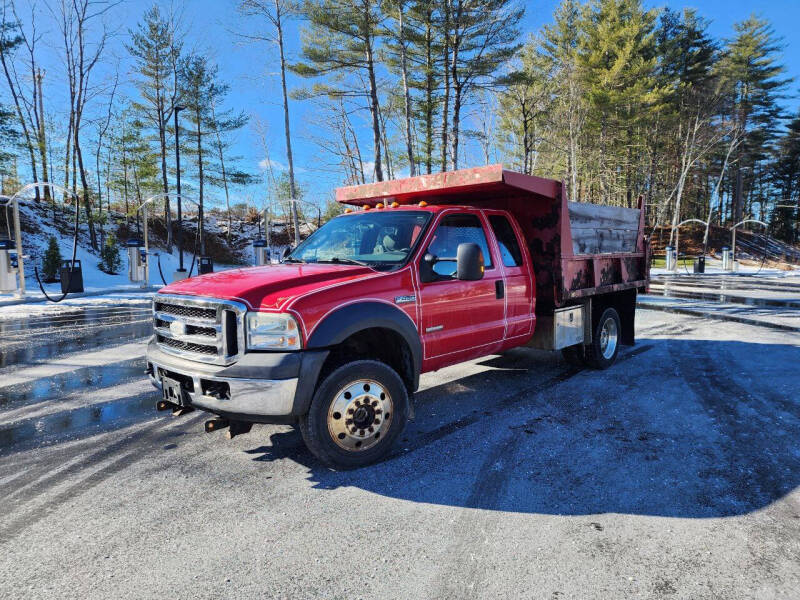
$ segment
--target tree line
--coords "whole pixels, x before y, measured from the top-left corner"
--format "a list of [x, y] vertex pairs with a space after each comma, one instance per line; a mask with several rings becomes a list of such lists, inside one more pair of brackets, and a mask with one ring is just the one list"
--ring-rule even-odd
[[[693, 10], [646, 9], [640, 0], [563, 0], [547, 25], [535, 32], [522, 32], [525, 3], [518, 0], [240, 0], [231, 3], [243, 25], [226, 35], [277, 58], [279, 85], [273, 99], [280, 106], [283, 138], [279, 148], [270, 148], [260, 122], [236, 103], [223, 74], [206, 54], [187, 49], [183, 15], [151, 6], [133, 28], [114, 35], [106, 27], [118, 3], [104, 0], [52, 0], [44, 5], [57, 23], [68, 91], [68, 105], [56, 107], [46, 101], [48, 75], [41, 66], [40, 14], [10, 0], [1, 0], [0, 61], [5, 88], [0, 109], [0, 175], [5, 191], [19, 185], [18, 164], [37, 180], [57, 183], [77, 195], [90, 219], [92, 243], [97, 245], [94, 227], [113, 206], [130, 214], [148, 196], [164, 194], [164, 216], [169, 224], [176, 189], [175, 138], [185, 159], [184, 181], [204, 211], [210, 192], [224, 199], [229, 216], [239, 194], [261, 180], [274, 199], [302, 198], [304, 185], [296, 180], [295, 149], [301, 134], [319, 150], [311, 168], [333, 170], [343, 184], [355, 184], [498, 162], [531, 174], [564, 180], [571, 199], [629, 206], [644, 196], [651, 224], [673, 226], [690, 217], [728, 225], [750, 217], [768, 221], [778, 237], [796, 239], [800, 206], [800, 116], [786, 109], [793, 87], [781, 59], [783, 45], [769, 23], [753, 15], [736, 25], [728, 37], [715, 40], [704, 17]], [[260, 134], [267, 173], [251, 173], [233, 150], [234, 138], [249, 122]], [[292, 116], [300, 102], [313, 106], [304, 132], [292, 130]], [[108, 47], [121, 36], [127, 71], [107, 68], [119, 59]], [[286, 169], [275, 175], [270, 155], [286, 157]]]
[[786, 239], [796, 239], [800, 176], [800, 116], [787, 114], [784, 104], [792, 90], [781, 57], [783, 45], [768, 22], [753, 15], [735, 25], [729, 37], [716, 40], [709, 32], [709, 22], [694, 10], [645, 9], [639, 0], [563, 0], [550, 24], [528, 38], [509, 69], [509, 86], [498, 95], [502, 152], [528, 173], [562, 175], [572, 198], [632, 207], [638, 196], [644, 196], [652, 224], [675, 226], [689, 217], [729, 226], [749, 217], [769, 222], [772, 233]]

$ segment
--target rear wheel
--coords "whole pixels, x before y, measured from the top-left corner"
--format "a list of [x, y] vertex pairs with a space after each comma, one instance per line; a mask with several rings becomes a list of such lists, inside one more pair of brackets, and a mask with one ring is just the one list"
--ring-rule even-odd
[[408, 417], [409, 401], [407, 390], [401, 378], [391, 367], [378, 361], [361, 360], [346, 364], [332, 372], [321, 382], [314, 396], [308, 413], [300, 418], [300, 430], [306, 444], [313, 454], [330, 467], [342, 469], [353, 469], [370, 464], [384, 457], [405, 426]]
[[595, 325], [592, 342], [586, 349], [589, 364], [598, 369], [605, 369], [611, 366], [616, 360], [619, 350], [619, 341], [621, 326], [619, 315], [614, 308], [607, 308], [603, 312]]

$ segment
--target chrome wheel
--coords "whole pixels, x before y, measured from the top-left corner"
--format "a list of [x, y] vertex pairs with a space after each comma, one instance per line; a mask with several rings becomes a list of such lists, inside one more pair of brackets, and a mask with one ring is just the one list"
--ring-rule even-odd
[[377, 444], [390, 428], [392, 417], [394, 410], [391, 396], [385, 387], [375, 380], [367, 379], [360, 379], [349, 384], [339, 391], [330, 406], [327, 417], [328, 432], [336, 445], [348, 451], [357, 452], [365, 450]]
[[600, 334], [600, 341], [599, 343], [602, 356], [606, 359], [610, 359], [614, 354], [616, 350], [618, 341], [618, 330], [616, 321], [612, 318], [607, 318], [603, 324]]

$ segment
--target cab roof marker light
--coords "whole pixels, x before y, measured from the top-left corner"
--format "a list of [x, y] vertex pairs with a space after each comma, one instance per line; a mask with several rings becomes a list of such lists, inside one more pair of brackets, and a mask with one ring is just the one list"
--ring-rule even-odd
[[398, 202], [396, 201], [395, 201], [391, 203], [391, 207], [394, 208], [396, 208], [400, 206]]
[[371, 207], [367, 204], [365, 204], [364, 206], [363, 204], [363, 209], [366, 211], [370, 210]]
[[429, 204], [425, 201], [421, 201], [418, 206], [423, 208], [427, 206]]

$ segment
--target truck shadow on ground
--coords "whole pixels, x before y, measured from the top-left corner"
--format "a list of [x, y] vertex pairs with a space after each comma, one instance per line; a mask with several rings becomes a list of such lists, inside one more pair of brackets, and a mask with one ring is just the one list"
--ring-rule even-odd
[[609, 512], [691, 518], [735, 516], [763, 508], [800, 486], [800, 403], [797, 399], [800, 377], [795, 367], [800, 359], [800, 348], [793, 345], [678, 339], [643, 339], [612, 368], [603, 372], [571, 368], [559, 361], [524, 349], [482, 362], [493, 369], [426, 389], [416, 397], [417, 420], [410, 424], [389, 460], [357, 471], [337, 472], [323, 468], [305, 448], [297, 430], [272, 434], [271, 444], [248, 451], [258, 460], [292, 459], [306, 465], [313, 486], [324, 491], [350, 485], [385, 496], [417, 502], [515, 512], [583, 515]]

